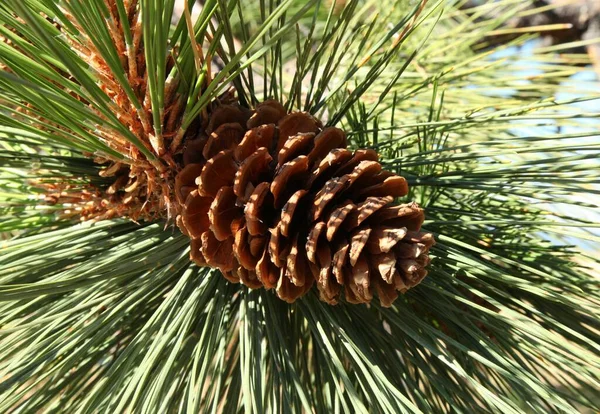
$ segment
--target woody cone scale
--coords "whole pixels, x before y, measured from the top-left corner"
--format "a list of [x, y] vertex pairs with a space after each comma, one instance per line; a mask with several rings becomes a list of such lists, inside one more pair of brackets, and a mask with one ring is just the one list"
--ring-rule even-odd
[[428, 252], [434, 241], [432, 234], [419, 231], [424, 219], [423, 210], [415, 203], [395, 204], [393, 199], [407, 195], [408, 185], [404, 178], [383, 169], [374, 150], [348, 150], [345, 132], [335, 127], [324, 127], [319, 120], [304, 112], [288, 113], [278, 101], [270, 100], [257, 105], [254, 111], [223, 104], [212, 113], [204, 135], [187, 142], [183, 154], [183, 167], [176, 177], [175, 188], [177, 200], [181, 205], [181, 213], [177, 218], [178, 227], [191, 238], [191, 258], [197, 265], [218, 268], [226, 279], [255, 288], [274, 289], [279, 298], [291, 303], [308, 292], [315, 283], [321, 300], [336, 305], [342, 294], [349, 303], [368, 303], [376, 293], [383, 306], [390, 306], [397, 297], [422, 281], [427, 274]]

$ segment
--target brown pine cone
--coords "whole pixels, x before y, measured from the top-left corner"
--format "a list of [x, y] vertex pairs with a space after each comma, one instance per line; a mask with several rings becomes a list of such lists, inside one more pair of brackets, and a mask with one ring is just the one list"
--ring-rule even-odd
[[348, 151], [345, 133], [338, 128], [325, 127], [309, 113], [299, 112], [288, 113], [279, 102], [271, 100], [259, 104], [253, 113], [234, 106], [222, 106], [213, 112], [204, 137], [187, 142], [184, 152], [184, 167], [176, 177], [176, 196], [183, 210], [176, 220], [181, 230], [191, 238], [191, 259], [199, 265], [218, 268], [229, 281], [243, 283], [251, 288], [274, 288], [281, 299], [291, 303], [307, 292], [316, 280], [321, 300], [335, 305], [343, 288], [346, 301], [353, 303], [369, 303], [375, 290], [383, 306], [390, 306], [397, 296], [420, 282], [427, 275], [428, 250], [434, 243], [433, 235], [419, 231], [424, 218], [423, 211], [415, 203], [395, 205], [393, 199], [408, 194], [406, 179], [382, 169], [374, 150]]

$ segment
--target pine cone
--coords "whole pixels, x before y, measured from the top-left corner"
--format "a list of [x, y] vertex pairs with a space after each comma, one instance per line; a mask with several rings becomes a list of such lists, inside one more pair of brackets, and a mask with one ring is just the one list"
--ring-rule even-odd
[[374, 150], [348, 151], [345, 133], [338, 128], [325, 127], [309, 113], [299, 112], [288, 113], [279, 102], [271, 100], [259, 104], [253, 113], [234, 106], [220, 106], [212, 115], [206, 130], [207, 135], [188, 142], [184, 150], [184, 167], [176, 177], [176, 196], [183, 209], [176, 220], [181, 230], [191, 238], [191, 259], [199, 265], [218, 268], [229, 281], [243, 283], [251, 288], [274, 288], [281, 299], [291, 303], [307, 292], [316, 280], [321, 300], [331, 304], [337, 303], [343, 287], [346, 301], [353, 303], [368, 303], [376, 291], [382, 305], [389, 307], [399, 294], [418, 284], [427, 275], [428, 250], [435, 242], [431, 234], [418, 231], [424, 219], [423, 211], [415, 203], [394, 205], [393, 199], [408, 194], [406, 179], [382, 169]]

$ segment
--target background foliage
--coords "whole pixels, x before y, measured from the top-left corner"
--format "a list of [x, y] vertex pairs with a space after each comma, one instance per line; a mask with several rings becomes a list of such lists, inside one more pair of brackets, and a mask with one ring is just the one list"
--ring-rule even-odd
[[[73, 189], [107, 185], [88, 153], [127, 158], [128, 154], [112, 153], [97, 131], [98, 124], [135, 141], [117, 120], [109, 97], [97, 86], [98, 74], [70, 48], [68, 40], [95, 39], [109, 56], [114, 56], [103, 0], [82, 1], [10, 0], [1, 3], [0, 82], [0, 230], [3, 235], [0, 263], [0, 411], [31, 412], [267, 412], [570, 412], [588, 407], [598, 410], [600, 297], [598, 282], [582, 264], [598, 262], [562, 242], [564, 237], [598, 243], [598, 237], [588, 231], [600, 224], [569, 213], [571, 207], [594, 209], [579, 196], [598, 194], [599, 170], [593, 165], [600, 153], [597, 131], [571, 128], [598, 117], [580, 104], [596, 99], [585, 82], [571, 82], [572, 99], [556, 99], [557, 88], [581, 70], [585, 57], [560, 53], [563, 46], [535, 50], [525, 62], [512, 52], [549, 27], [532, 28], [509, 44], [490, 46], [488, 39], [506, 32], [503, 22], [525, 11], [528, 1], [501, 0], [464, 11], [456, 1], [412, 2], [386, 0], [330, 1], [207, 0], [194, 26], [196, 40], [221, 68], [206, 85], [210, 67], [198, 68], [184, 19], [170, 27], [174, 1], [141, 0], [148, 71], [157, 71], [149, 87], [153, 110], [164, 109], [164, 80], [175, 74], [181, 77], [177, 92], [185, 98], [184, 130], [217, 96], [232, 85], [244, 106], [272, 96], [348, 130], [351, 146], [378, 148], [388, 166], [406, 177], [412, 186], [408, 199], [422, 203], [428, 216], [424, 227], [437, 235], [429, 277], [387, 309], [374, 304], [326, 306], [312, 293], [290, 306], [269, 292], [232, 285], [215, 272], [189, 264], [187, 241], [170, 223], [137, 223], [124, 219], [80, 223], [77, 215], [64, 215], [71, 205], [47, 205], [45, 184], [68, 183]], [[165, 73], [165, 61], [177, 47], [177, 63], [171, 74]], [[75, 16], [83, 32], [71, 26], [63, 11]], [[118, 59], [108, 60], [115, 77], [122, 69]]]

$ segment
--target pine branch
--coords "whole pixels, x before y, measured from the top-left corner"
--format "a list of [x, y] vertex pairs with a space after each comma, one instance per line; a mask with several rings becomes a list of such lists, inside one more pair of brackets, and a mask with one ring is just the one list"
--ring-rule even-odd
[[[537, 49], [525, 57], [517, 51], [536, 36], [532, 28], [502, 46], [489, 43], [512, 17], [528, 13], [529, 2], [501, 0], [463, 11], [462, 2], [340, 1], [205, 1], [195, 21], [173, 18], [174, 1], [8, 1], [0, 5], [0, 202], [2, 243], [0, 272], [0, 411], [123, 412], [240, 412], [569, 412], [598, 409], [600, 284], [587, 265], [600, 266], [598, 259], [580, 252], [585, 240], [598, 243], [596, 207], [600, 181], [595, 162], [600, 152], [594, 108], [600, 96], [596, 83], [578, 79], [587, 57], [557, 53], [573, 44]], [[271, 97], [283, 103], [286, 111], [308, 111], [326, 124], [347, 130], [348, 147], [376, 149], [385, 168], [406, 177], [410, 190], [402, 202], [416, 201], [425, 208], [424, 228], [437, 238], [427, 279], [385, 308], [375, 301], [368, 305], [324, 304], [314, 289], [291, 305], [264, 289], [252, 290], [190, 261], [189, 238], [172, 225], [179, 208], [173, 190], [187, 147], [205, 134], [218, 105], [235, 104], [244, 111]]]

